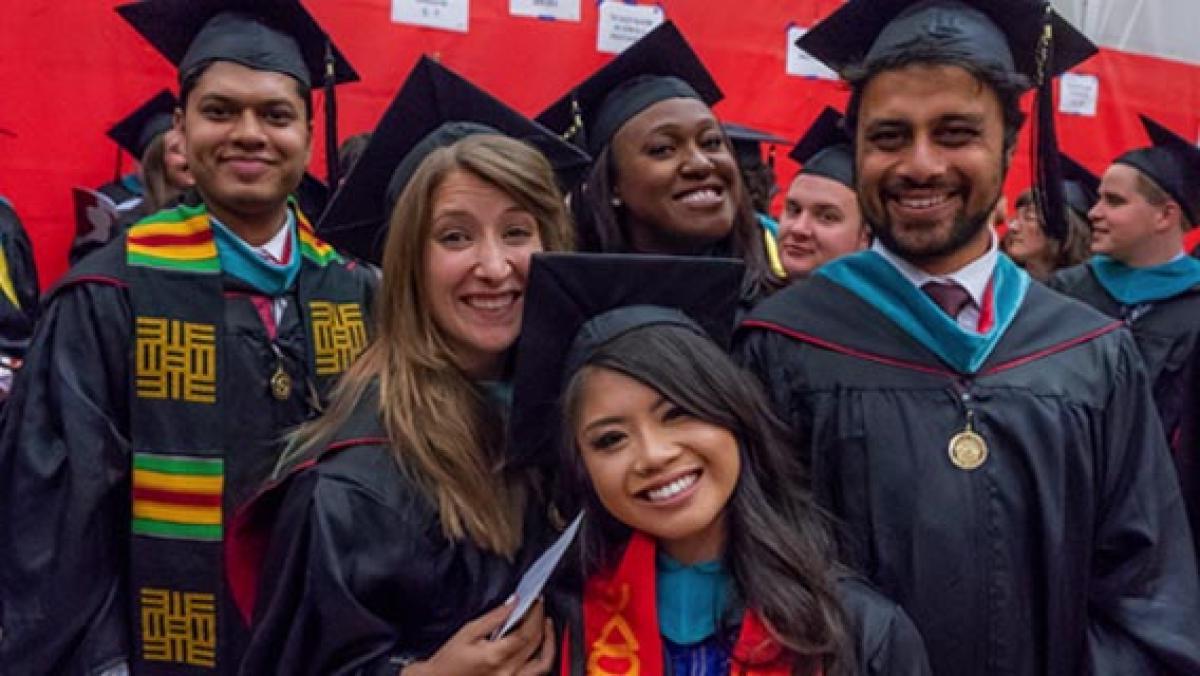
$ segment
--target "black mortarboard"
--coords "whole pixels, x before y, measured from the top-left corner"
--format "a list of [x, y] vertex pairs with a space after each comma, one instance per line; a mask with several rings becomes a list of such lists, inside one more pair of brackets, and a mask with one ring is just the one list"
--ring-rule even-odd
[[772, 147], [772, 152], [766, 163], [773, 165], [773, 149], [774, 145], [787, 144], [788, 140], [778, 136], [746, 126], [734, 123], [724, 122], [722, 126], [732, 145], [734, 153], [743, 168], [763, 161], [761, 146], [765, 144]]
[[1200, 150], [1185, 139], [1147, 116], [1141, 115], [1141, 120], [1151, 140], [1152, 146], [1130, 151], [1117, 158], [1114, 162], [1132, 166], [1143, 173], [1181, 205], [1189, 223], [1196, 225], [1200, 216]]
[[586, 154], [432, 59], [423, 56], [411, 72], [379, 122], [360, 158], [336, 193], [318, 227], [323, 237], [332, 244], [367, 261], [379, 263], [390, 214], [396, 200], [421, 162], [434, 150], [476, 133], [498, 133], [528, 142], [543, 153], [557, 173], [561, 187], [568, 189], [582, 177], [590, 162]]
[[628, 330], [649, 324], [696, 325], [723, 347], [727, 348], [733, 331], [745, 266], [738, 260], [714, 258], [599, 254], [536, 254], [531, 265], [525, 294], [523, 323], [517, 349], [513, 405], [510, 428], [512, 457], [519, 463], [555, 462], [560, 439], [561, 397], [564, 386], [591, 351]]
[[135, 158], [140, 160], [151, 142], [158, 136], [171, 128], [173, 121], [173, 114], [178, 102], [173, 93], [165, 88], [135, 110], [108, 130], [107, 135], [122, 148]]
[[1052, 79], [1099, 51], [1094, 44], [1053, 10], [1048, 0], [851, 0], [802, 36], [795, 44], [843, 75], [850, 66], [872, 67], [909, 53], [919, 41], [926, 61], [936, 61], [940, 56], [1025, 75], [1037, 89], [1032, 143], [1039, 206], [1047, 221], [1046, 228], [1050, 236], [1062, 239], [1067, 233], [1054, 118]]
[[652, 30], [543, 111], [536, 119], [548, 128], [560, 133], [594, 156], [609, 143], [612, 137], [628, 120], [655, 103], [672, 98], [696, 98], [711, 106], [723, 98], [723, 94], [697, 55], [672, 22], [667, 21]]
[[788, 156], [803, 166], [800, 174], [809, 174], [823, 177], [839, 182], [854, 191], [854, 157], [850, 145], [850, 139], [842, 125], [843, 115], [831, 107], [826, 107], [791, 151]]
[[1059, 75], [1096, 53], [1097, 49], [1084, 35], [1047, 6], [1046, 0], [851, 0], [803, 35], [795, 44], [839, 73], [854, 65], [865, 66], [904, 52], [918, 39], [928, 38], [948, 55], [962, 57], [979, 64], [996, 66], [1007, 72], [1019, 72], [1029, 77], [1035, 85], [1039, 79], [1038, 48], [1048, 10], [1054, 35], [1052, 68], [1047, 69], [1046, 79]]
[[1098, 200], [1100, 182], [1100, 178], [1074, 159], [1064, 153], [1059, 155], [1062, 169], [1064, 201], [1069, 208], [1087, 221], [1089, 212]]
[[295, 78], [308, 87], [323, 85], [325, 89], [326, 156], [328, 180], [337, 181], [336, 84], [358, 81], [359, 76], [328, 36], [298, 0], [142, 0], [117, 7], [117, 12], [172, 63], [177, 66], [180, 83], [199, 67], [218, 60], [230, 61], [254, 69], [283, 73]]
[[[181, 79], [197, 67], [215, 60], [231, 61], [258, 70], [265, 70], [287, 74], [309, 86], [318, 85], [326, 81], [326, 45], [330, 38], [298, 0], [142, 0], [117, 7], [117, 12], [178, 68]], [[358, 75], [338, 49], [331, 45], [334, 58], [334, 82], [339, 83], [358, 81]]]

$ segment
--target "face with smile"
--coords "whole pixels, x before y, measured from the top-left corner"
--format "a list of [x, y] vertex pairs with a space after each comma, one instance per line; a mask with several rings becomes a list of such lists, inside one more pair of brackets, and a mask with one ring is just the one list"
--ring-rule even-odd
[[543, 249], [536, 218], [504, 192], [473, 174], [462, 170], [455, 170], [446, 175], [434, 194], [431, 227], [425, 247], [425, 290], [427, 306], [435, 324], [445, 337], [460, 367], [473, 379], [494, 379], [501, 375], [504, 355], [518, 337], [522, 317], [525, 286], [531, 255]]
[[866, 248], [867, 235], [855, 193], [843, 184], [829, 178], [812, 174], [799, 174], [789, 187], [779, 222], [779, 249], [781, 261], [790, 279], [802, 278], [810, 274], [821, 265], [833, 259]]
[[177, 125], [183, 137], [187, 167], [210, 209], [224, 221], [248, 220], [281, 214], [287, 197], [298, 186], [310, 156], [311, 125], [295, 79], [279, 73], [252, 69], [232, 62], [217, 61], [207, 67], [189, 94], [185, 110]]
[[1117, 163], [1110, 166], [1104, 175], [1099, 189], [1100, 197], [1097, 203], [1089, 213], [1092, 229], [1091, 249], [1093, 253], [1109, 255], [1119, 261], [1136, 263], [1142, 248], [1154, 241], [1162, 229], [1172, 227], [1166, 220], [1165, 209], [1150, 203], [1138, 187], [1139, 173], [1137, 169], [1124, 164]]
[[900, 256], [935, 273], [954, 271], [985, 252], [990, 243], [989, 220], [1001, 191], [1006, 167], [1001, 104], [994, 90], [958, 66], [920, 64], [885, 71], [869, 79], [863, 91], [856, 133], [857, 188], [864, 215], [883, 244]]
[[670, 557], [687, 564], [716, 559], [722, 553], [725, 539], [725, 510], [741, 472], [738, 442], [729, 430], [694, 417], [645, 384], [613, 370], [588, 366], [584, 373], [574, 431], [575, 440], [595, 492], [602, 506], [617, 520], [656, 539]]
[[633, 246], [637, 252], [679, 254], [693, 253], [729, 235], [732, 229], [737, 205], [742, 190], [736, 160], [712, 111], [701, 101], [688, 98], [674, 98], [655, 103], [627, 121], [614, 136], [610, 147], [617, 176], [612, 193], [623, 204], [620, 208]]

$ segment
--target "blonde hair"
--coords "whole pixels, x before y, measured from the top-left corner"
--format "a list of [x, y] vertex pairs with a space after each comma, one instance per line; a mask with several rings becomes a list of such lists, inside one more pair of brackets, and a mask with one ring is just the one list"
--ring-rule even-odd
[[380, 416], [400, 468], [436, 503], [444, 535], [453, 540], [469, 538], [483, 548], [511, 558], [521, 545], [524, 510], [533, 482], [529, 475], [496, 478], [503, 469], [503, 424], [478, 388], [456, 364], [453, 350], [432, 318], [426, 296], [426, 257], [437, 190], [453, 171], [466, 171], [501, 190], [535, 218], [543, 248], [548, 251], [570, 250], [573, 230], [549, 163], [536, 149], [520, 141], [500, 135], [479, 134], [433, 151], [420, 165], [399, 198], [392, 213], [382, 261], [383, 283], [376, 299], [376, 334], [371, 344], [334, 387], [326, 415], [296, 430], [289, 455], [322, 448], [353, 413], [371, 383], [378, 382]]

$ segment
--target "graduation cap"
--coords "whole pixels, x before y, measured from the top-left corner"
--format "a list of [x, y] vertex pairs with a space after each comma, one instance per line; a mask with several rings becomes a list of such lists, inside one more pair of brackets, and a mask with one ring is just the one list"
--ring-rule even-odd
[[1060, 240], [1067, 232], [1057, 145], [1054, 130], [1052, 79], [1098, 52], [1094, 44], [1053, 10], [1048, 0], [851, 0], [802, 36], [795, 44], [834, 70], [844, 74], [849, 66], [862, 66], [868, 69], [909, 52], [917, 41], [930, 48], [930, 61], [943, 54], [949, 60], [962, 60], [1010, 73], [1026, 75], [1037, 89], [1033, 133], [1034, 165], [1041, 211], [1047, 215], [1047, 232]]
[[1140, 118], [1151, 140], [1152, 146], [1130, 151], [1118, 157], [1115, 161], [1138, 169], [1181, 205], [1189, 223], [1196, 225], [1200, 216], [1200, 150], [1185, 139], [1147, 116], [1141, 114]]
[[178, 102], [173, 93], [165, 89], [158, 93], [108, 130], [107, 135], [132, 156], [140, 160], [147, 148], [154, 139], [172, 127], [173, 123], [173, 114]]
[[560, 436], [556, 421], [562, 420], [561, 401], [563, 389], [573, 374], [597, 348], [628, 331], [651, 323], [685, 326], [706, 334], [720, 345], [728, 348], [739, 301], [744, 264], [732, 259], [624, 254], [571, 254], [549, 253], [533, 255], [525, 295], [523, 323], [517, 349], [513, 406], [510, 423], [510, 447], [517, 464], [556, 463]]
[[367, 261], [379, 264], [391, 211], [408, 181], [424, 159], [437, 148], [447, 146], [466, 136], [479, 133], [501, 134], [530, 143], [546, 156], [564, 189], [572, 187], [583, 175], [590, 163], [588, 156], [547, 129], [527, 118], [439, 63], [423, 56], [410, 73], [376, 127], [365, 149], [344, 183], [338, 190], [318, 226], [318, 231], [330, 243]]
[[1099, 199], [1100, 178], [1074, 159], [1062, 152], [1060, 159], [1062, 170], [1064, 199], [1067, 206], [1087, 222], [1088, 214]]
[[[850, 66], [872, 64], [903, 53], [918, 39], [929, 38], [948, 54], [1028, 76], [1033, 83], [1059, 75], [1096, 53], [1097, 49], [1086, 37], [1048, 6], [1047, 0], [850, 0], [846, 4], [796, 40], [798, 46], [836, 71], [843, 72]], [[1052, 64], [1044, 69], [1039, 66], [1038, 55], [1044, 24], [1048, 19], [1053, 32]]]
[[832, 107], [826, 107], [791, 151], [788, 156], [803, 166], [800, 173], [819, 176], [836, 181], [854, 191], [854, 157], [850, 145], [850, 139], [842, 125], [843, 115]]
[[335, 85], [359, 80], [358, 74], [307, 10], [296, 0], [142, 0], [117, 7], [117, 12], [178, 69], [180, 82], [200, 68], [214, 61], [230, 61], [254, 69], [281, 73], [293, 77], [308, 87], [325, 86], [326, 140], [328, 179], [336, 180], [336, 106]]
[[256, 70], [266, 70], [290, 75], [309, 87], [326, 81], [326, 45], [331, 48], [334, 62], [333, 79], [338, 84], [359, 80], [357, 73], [306, 9], [296, 0], [142, 0], [117, 7], [117, 12], [179, 70], [181, 79], [199, 67], [217, 60], [231, 61]]
[[761, 150], [761, 145], [766, 145], [770, 148], [767, 160], [769, 166], [774, 166], [774, 146], [789, 143], [787, 139], [740, 124], [725, 122], [722, 126], [733, 147], [734, 153], [742, 167], [752, 166], [763, 161]]
[[653, 104], [672, 98], [694, 98], [712, 106], [723, 98], [723, 94], [695, 52], [672, 22], [668, 21], [659, 25], [576, 86], [567, 94], [552, 104], [536, 118], [539, 123], [563, 135], [594, 156], [609, 143], [617, 131], [632, 118]]

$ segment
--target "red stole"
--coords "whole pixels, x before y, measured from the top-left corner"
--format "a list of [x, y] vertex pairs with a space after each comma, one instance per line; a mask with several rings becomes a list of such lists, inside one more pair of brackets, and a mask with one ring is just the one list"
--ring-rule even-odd
[[[664, 658], [662, 640], [657, 621], [656, 598], [656, 546], [653, 539], [639, 532], [634, 532], [619, 563], [613, 571], [592, 576], [585, 584], [582, 607], [583, 642], [586, 647], [585, 672], [587, 676], [664, 676]], [[747, 609], [744, 615], [738, 639], [732, 651], [730, 674], [738, 676], [792, 676], [793, 668], [787, 652], [772, 638], [755, 611]], [[570, 674], [571, 656], [568, 635], [565, 631], [562, 654], [562, 674]], [[819, 666], [810, 674], [819, 676], [822, 672]]]

